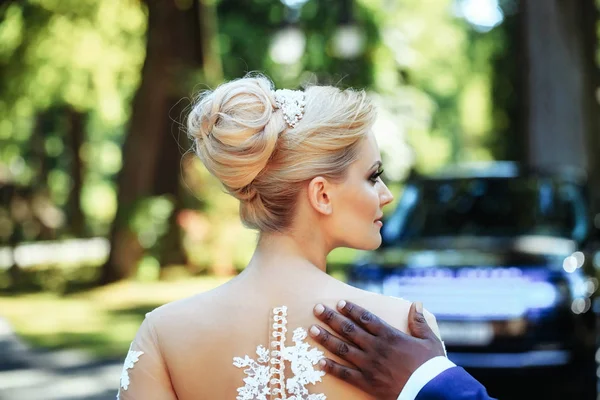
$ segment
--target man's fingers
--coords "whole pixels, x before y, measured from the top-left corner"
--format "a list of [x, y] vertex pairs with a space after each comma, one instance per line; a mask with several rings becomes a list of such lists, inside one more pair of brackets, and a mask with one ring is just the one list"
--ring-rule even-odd
[[314, 340], [332, 353], [344, 360], [356, 365], [362, 362], [363, 354], [361, 350], [349, 344], [332, 334], [324, 328], [313, 325], [309, 330], [309, 334]]
[[431, 329], [428, 324], [423, 313], [423, 308], [422, 303], [418, 302], [411, 304], [408, 317], [408, 327], [411, 334], [417, 338], [424, 339], [436, 337], [435, 333]]
[[388, 325], [371, 312], [351, 302], [342, 301], [338, 302], [338, 308], [342, 313], [365, 329], [368, 332], [374, 335], [380, 335], [385, 328], [388, 328]]
[[319, 304], [314, 308], [314, 312], [318, 319], [319, 319], [326, 324], [335, 332], [339, 335], [347, 339], [363, 350], [372, 337], [372, 335], [364, 331], [364, 329], [351, 320], [332, 309], [321, 304]]
[[355, 369], [347, 367], [327, 358], [325, 358], [320, 361], [320, 366], [323, 371], [351, 384], [354, 385], [363, 390], [366, 387], [364, 378], [361, 372]]

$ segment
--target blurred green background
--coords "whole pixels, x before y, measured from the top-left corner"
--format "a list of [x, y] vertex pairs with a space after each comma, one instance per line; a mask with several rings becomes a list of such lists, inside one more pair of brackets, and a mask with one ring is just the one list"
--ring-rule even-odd
[[[411, 174], [427, 173], [452, 163], [497, 160], [528, 161], [545, 148], [536, 148], [525, 118], [537, 112], [552, 114], [554, 110], [527, 96], [536, 84], [557, 85], [549, 96], [558, 95], [567, 75], [581, 78], [575, 95], [594, 105], [573, 117], [573, 129], [563, 135], [583, 135], [589, 155], [597, 149], [597, 6], [593, 0], [576, 2], [574, 13], [586, 23], [567, 26], [548, 39], [544, 33], [523, 29], [524, 5], [515, 0], [3, 0], [0, 5], [0, 313], [30, 345], [46, 349], [81, 348], [101, 357], [123, 356], [145, 313], [160, 304], [214, 287], [241, 270], [250, 257], [257, 234], [241, 227], [236, 203], [204, 169], [192, 152], [185, 131], [185, 117], [195, 95], [224, 81], [258, 70], [272, 78], [278, 88], [295, 88], [307, 83], [366, 88], [377, 102], [380, 117], [375, 127], [386, 167], [385, 179], [399, 198], [404, 179]], [[536, 42], [568, 52], [574, 42], [572, 61], [548, 84], [535, 70]], [[353, 250], [339, 249], [330, 255], [331, 273], [343, 278], [343, 265], [357, 256]], [[569, 151], [595, 176], [596, 161], [575, 147]]]

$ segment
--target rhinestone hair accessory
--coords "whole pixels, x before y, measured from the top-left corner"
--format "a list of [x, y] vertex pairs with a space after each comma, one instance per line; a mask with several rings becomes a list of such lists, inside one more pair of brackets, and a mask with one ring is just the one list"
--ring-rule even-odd
[[299, 120], [304, 116], [305, 96], [303, 91], [286, 89], [275, 90], [274, 96], [275, 98], [275, 107], [281, 109], [283, 113], [284, 119], [290, 127], [295, 128]]

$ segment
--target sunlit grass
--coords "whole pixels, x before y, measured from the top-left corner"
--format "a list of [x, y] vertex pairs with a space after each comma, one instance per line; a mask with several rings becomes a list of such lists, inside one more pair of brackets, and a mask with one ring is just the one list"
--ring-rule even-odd
[[63, 297], [47, 293], [30, 294], [5, 297], [0, 296], [0, 315], [4, 317], [11, 323], [17, 334], [33, 347], [51, 349], [82, 349], [91, 352], [94, 356], [111, 358], [120, 357], [126, 352], [146, 312], [168, 302], [209, 290], [225, 282], [228, 278], [209, 278], [204, 277], [165, 282], [124, 282]]

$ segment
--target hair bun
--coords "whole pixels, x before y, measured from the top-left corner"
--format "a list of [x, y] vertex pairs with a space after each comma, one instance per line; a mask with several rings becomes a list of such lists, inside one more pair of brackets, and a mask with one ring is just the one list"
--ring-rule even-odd
[[246, 227], [264, 232], [284, 232], [293, 225], [301, 192], [306, 183], [318, 175], [334, 182], [340, 182], [345, 178], [350, 165], [360, 157], [360, 143], [368, 135], [377, 114], [365, 91], [343, 90], [328, 86], [306, 86], [302, 92], [283, 90], [275, 92], [269, 79], [259, 74], [222, 84], [212, 92], [205, 92], [194, 106], [188, 118], [188, 135], [193, 139], [196, 152], [210, 173], [220, 180], [228, 192], [240, 200], [240, 218]]
[[241, 200], [249, 200], [257, 194], [248, 187], [257, 176], [267, 165], [276, 147], [279, 135], [286, 127], [282, 113], [274, 108], [273, 85], [266, 77], [253, 77], [235, 80], [221, 85], [212, 92], [205, 92], [192, 110], [188, 118], [188, 134], [195, 140], [197, 153], [207, 169], [223, 183], [229, 192]]

